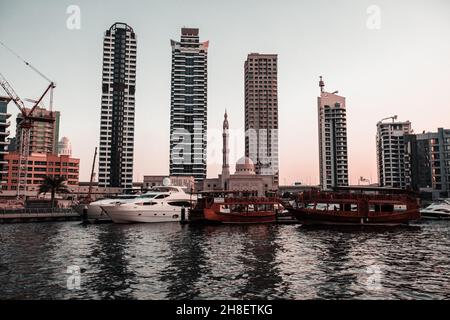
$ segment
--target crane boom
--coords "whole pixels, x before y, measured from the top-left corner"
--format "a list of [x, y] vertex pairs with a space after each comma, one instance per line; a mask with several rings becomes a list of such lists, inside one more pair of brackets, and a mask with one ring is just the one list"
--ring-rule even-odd
[[379, 121], [378, 124], [380, 124], [385, 120], [393, 119], [392, 120], [393, 122], [399, 117], [396, 115], [393, 116], [384, 118]]
[[[39, 99], [41, 100], [43, 99], [46, 93], [50, 90], [50, 97], [49, 110], [52, 111], [53, 107], [53, 90], [56, 86], [56, 84], [44, 74], [14, 51], [1, 41], [0, 40], [0, 45], [1, 45], [12, 54], [22, 61], [25, 65], [29, 67], [41, 77], [50, 83], [49, 84], [49, 85], [45, 92], [45, 94]], [[37, 105], [34, 105], [31, 110], [29, 115], [31, 115]], [[22, 109], [24, 109], [24, 104], [25, 103], [21, 102], [23, 108], [19, 108], [22, 112], [23, 113]]]
[[12, 100], [16, 105], [24, 116], [26, 115], [26, 110], [25, 105], [18, 95], [3, 75], [0, 72], [0, 84], [5, 91]]
[[0, 44], [6, 49], [20, 60], [26, 65], [29, 67], [39, 75], [46, 80], [51, 83], [53, 83], [53, 81], [51, 80], [35, 67], [28, 62], [24, 59], [18, 54], [10, 48], [0, 41]]

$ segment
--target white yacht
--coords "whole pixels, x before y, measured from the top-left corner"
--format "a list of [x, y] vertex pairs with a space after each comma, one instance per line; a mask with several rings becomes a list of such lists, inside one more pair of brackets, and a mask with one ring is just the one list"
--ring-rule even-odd
[[428, 219], [450, 219], [450, 199], [444, 199], [433, 203], [427, 207], [421, 210], [420, 211], [422, 217]]
[[117, 203], [124, 203], [128, 201], [133, 200], [140, 195], [134, 194], [122, 194], [114, 198], [110, 198], [97, 200], [90, 203], [80, 203], [74, 207], [75, 211], [81, 215], [85, 221], [92, 223], [112, 222], [111, 218], [102, 210], [101, 205], [109, 205]]
[[142, 223], [165, 222], [177, 222], [181, 221], [181, 215], [183, 207], [187, 218], [188, 210], [196, 199], [195, 196], [187, 193], [181, 187], [173, 186], [155, 186], [146, 193], [132, 200], [125, 203], [107, 204], [100, 206], [115, 223]]

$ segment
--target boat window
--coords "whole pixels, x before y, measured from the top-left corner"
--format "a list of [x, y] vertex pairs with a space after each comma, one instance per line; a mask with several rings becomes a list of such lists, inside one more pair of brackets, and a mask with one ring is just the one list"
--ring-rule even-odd
[[154, 205], [157, 203], [153, 202], [143, 202], [142, 205], [147, 206]]
[[407, 206], [405, 205], [394, 205], [394, 211], [405, 211], [407, 210]]
[[142, 195], [141, 195], [137, 198], [142, 199], [149, 199], [154, 198], [156, 194], [144, 194]]
[[170, 195], [165, 194], [161, 194], [157, 196], [156, 195], [155, 199], [163, 199], [169, 196]]
[[190, 202], [188, 201], [171, 201], [173, 202], [168, 202], [168, 204], [172, 206], [183, 207], [188, 207], [190, 206]]
[[328, 205], [328, 210], [331, 211], [340, 211], [340, 206], [339, 204], [331, 203], [329, 204]]
[[247, 210], [247, 206], [245, 205], [237, 204], [239, 205], [229, 206], [231, 207], [231, 211], [236, 212], [246, 212]]

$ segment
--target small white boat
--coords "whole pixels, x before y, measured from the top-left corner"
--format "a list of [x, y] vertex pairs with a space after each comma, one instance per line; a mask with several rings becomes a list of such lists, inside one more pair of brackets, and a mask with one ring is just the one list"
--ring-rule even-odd
[[90, 203], [80, 203], [74, 207], [75, 211], [81, 215], [85, 221], [91, 223], [112, 222], [111, 218], [105, 213], [101, 206], [106, 205], [110, 205], [118, 203], [124, 203], [131, 200], [135, 199], [139, 195], [131, 194], [124, 194], [118, 196], [114, 198], [110, 198], [94, 201]]
[[144, 223], [167, 222], [177, 222], [181, 221], [182, 210], [184, 210], [187, 219], [188, 210], [196, 199], [194, 195], [188, 194], [181, 187], [173, 186], [156, 186], [146, 193], [126, 203], [106, 204], [100, 206], [115, 223]]
[[427, 207], [421, 210], [420, 211], [422, 218], [429, 219], [450, 219], [450, 200], [448, 199], [444, 199], [433, 203]]

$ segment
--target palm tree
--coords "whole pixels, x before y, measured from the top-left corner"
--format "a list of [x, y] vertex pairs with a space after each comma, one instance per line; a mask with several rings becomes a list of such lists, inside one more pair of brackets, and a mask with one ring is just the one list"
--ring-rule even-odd
[[54, 207], [55, 195], [57, 193], [70, 193], [70, 191], [65, 183], [66, 179], [64, 177], [60, 176], [46, 176], [43, 181], [41, 185], [39, 187], [39, 193], [37, 194], [45, 194], [48, 192], [52, 193], [51, 194], [51, 204], [52, 208]]

